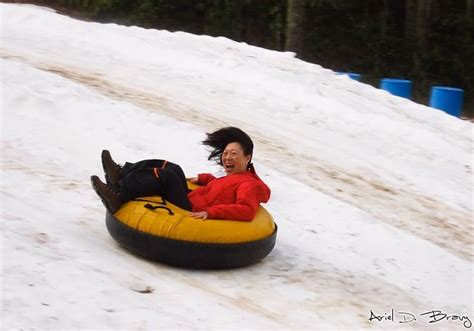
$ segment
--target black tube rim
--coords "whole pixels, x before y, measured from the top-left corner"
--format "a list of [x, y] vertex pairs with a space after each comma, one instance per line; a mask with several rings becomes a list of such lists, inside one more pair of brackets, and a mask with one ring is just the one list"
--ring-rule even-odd
[[106, 225], [109, 232], [114, 239], [121, 245], [133, 253], [152, 260], [170, 265], [187, 268], [208, 269], [222, 269], [242, 267], [257, 263], [267, 256], [275, 246], [278, 226], [275, 224], [274, 232], [265, 238], [253, 241], [240, 243], [203, 243], [172, 239], [153, 235], [133, 228], [123, 223], [108, 211], [106, 217]]

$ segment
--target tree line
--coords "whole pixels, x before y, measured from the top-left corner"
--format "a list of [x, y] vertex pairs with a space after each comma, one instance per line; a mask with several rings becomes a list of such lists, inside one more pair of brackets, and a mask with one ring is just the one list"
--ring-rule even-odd
[[414, 85], [413, 100], [426, 104], [432, 85], [441, 85], [459, 87], [465, 90], [464, 116], [474, 117], [474, 10], [473, 0], [205, 0], [199, 1], [181, 0], [32, 0], [8, 2], [24, 2], [47, 5], [72, 16], [105, 23], [112, 22], [120, 24], [227, 37], [236, 41], [280, 51], [294, 51], [300, 59], [318, 64], [336, 71], [350, 71], [362, 74], [364, 82], [377, 86], [382, 77], [411, 79]]

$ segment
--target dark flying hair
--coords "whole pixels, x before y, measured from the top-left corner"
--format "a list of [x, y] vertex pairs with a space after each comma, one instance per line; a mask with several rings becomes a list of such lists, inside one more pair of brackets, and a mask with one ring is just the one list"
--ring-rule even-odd
[[222, 165], [222, 161], [221, 157], [226, 146], [230, 143], [237, 142], [241, 145], [243, 149], [244, 155], [248, 155], [252, 156], [254, 147], [253, 143], [251, 139], [245, 132], [238, 128], [234, 127], [226, 127], [211, 133], [207, 133], [207, 137], [202, 143], [213, 148], [208, 158], [208, 160], [214, 159], [218, 164]]

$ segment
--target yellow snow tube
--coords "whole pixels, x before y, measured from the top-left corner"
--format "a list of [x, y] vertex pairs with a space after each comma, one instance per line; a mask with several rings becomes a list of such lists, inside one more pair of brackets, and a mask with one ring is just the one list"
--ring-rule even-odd
[[165, 237], [171, 239], [205, 243], [239, 243], [252, 241], [262, 239], [272, 234], [275, 229], [275, 225], [271, 216], [263, 207], [259, 207], [255, 218], [250, 222], [206, 219], [208, 220], [196, 219], [187, 215], [191, 212], [182, 209], [168, 202], [163, 202], [162, 197], [147, 197], [131, 201], [122, 206], [113, 216], [124, 224], [136, 230], [156, 236]]
[[188, 216], [189, 211], [183, 210], [158, 196], [139, 198], [126, 203], [113, 215], [108, 212], [106, 218], [107, 227], [111, 235], [123, 246], [135, 253], [160, 262], [179, 266], [197, 268], [224, 268], [239, 267], [258, 262], [271, 252], [275, 244], [277, 229], [272, 217], [264, 208], [260, 206], [254, 219], [250, 222], [245, 222], [228, 220], [196, 219]]

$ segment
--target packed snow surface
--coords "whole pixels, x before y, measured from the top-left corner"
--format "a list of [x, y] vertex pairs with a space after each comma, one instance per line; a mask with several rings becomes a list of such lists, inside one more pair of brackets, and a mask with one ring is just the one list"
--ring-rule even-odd
[[[319, 66], [296, 59], [293, 54], [271, 51], [222, 38], [79, 21], [36, 6], [1, 4], [1, 170], [2, 292], [1, 329], [17, 328], [208, 329], [428, 328], [465, 329], [473, 323], [473, 124], [336, 74]], [[238, 126], [250, 134], [256, 145], [254, 160], [258, 174], [272, 188], [272, 198], [266, 206], [279, 226], [277, 245], [271, 254], [259, 264], [237, 270], [205, 271], [179, 269], [138, 258], [122, 248], [109, 236], [104, 223], [104, 208], [90, 186], [89, 178], [93, 173], [101, 176], [100, 151], [108, 148], [119, 163], [159, 157], [179, 163], [190, 177], [201, 172], [220, 173], [219, 167], [207, 161], [208, 152], [201, 143], [206, 133], [227, 125]]]

